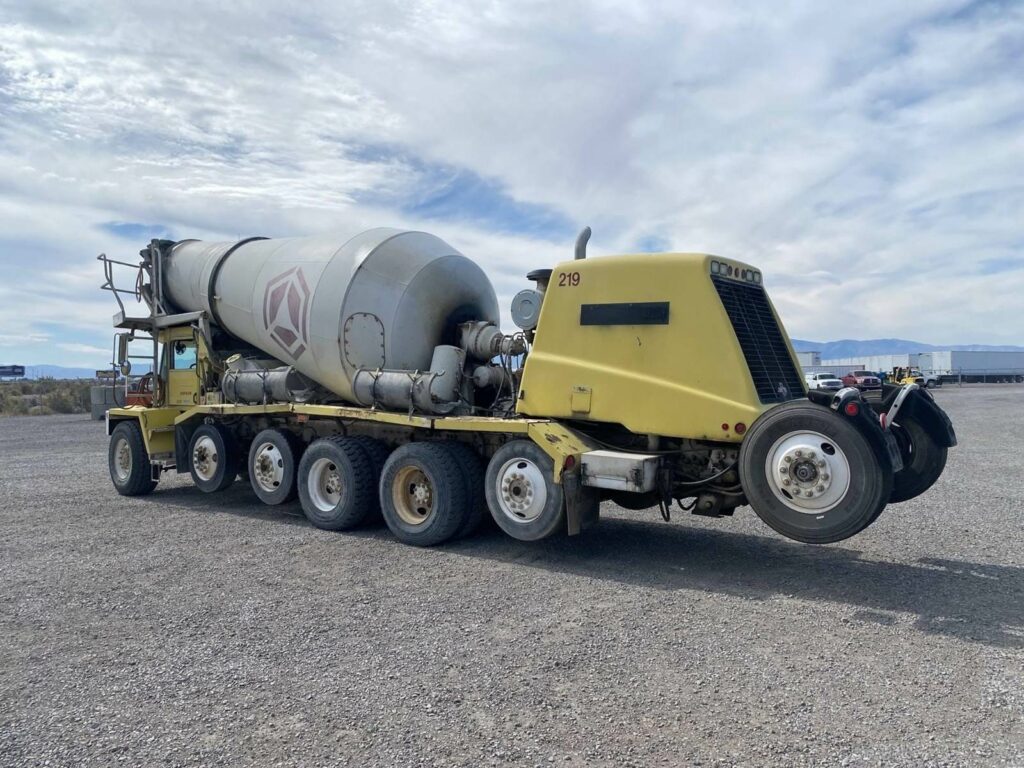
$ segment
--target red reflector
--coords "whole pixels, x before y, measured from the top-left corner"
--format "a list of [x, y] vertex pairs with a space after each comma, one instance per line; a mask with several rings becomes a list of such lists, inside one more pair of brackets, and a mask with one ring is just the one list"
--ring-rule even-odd
[[860, 409], [859, 403], [851, 401], [846, 404], [844, 409], [846, 414], [849, 416], [858, 416]]
[[737, 423], [734, 428], [735, 434], [744, 434], [746, 430], [746, 425], [743, 423]]
[[571, 455], [565, 459], [563, 467], [564, 469], [569, 470], [573, 469], [576, 463], [575, 457]]
[[727, 423], [722, 423], [722, 425], [721, 426], [723, 431], [728, 431], [729, 429], [729, 424]]

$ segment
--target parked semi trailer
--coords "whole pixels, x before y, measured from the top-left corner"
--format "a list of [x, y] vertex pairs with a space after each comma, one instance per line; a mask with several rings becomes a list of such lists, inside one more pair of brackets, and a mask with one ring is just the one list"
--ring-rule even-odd
[[[165, 472], [190, 473], [198, 490], [214, 496], [243, 478], [261, 502], [277, 506], [297, 497], [311, 524], [328, 530], [349, 530], [380, 514], [401, 542], [431, 546], [472, 532], [488, 514], [516, 540], [538, 540], [557, 533], [575, 534], [597, 522], [604, 498], [633, 509], [658, 509], [667, 520], [673, 503], [694, 514], [721, 517], [748, 503], [771, 528], [797, 541], [826, 544], [853, 536], [877, 518], [885, 506], [922, 494], [940, 475], [955, 437], [950, 421], [929, 395], [915, 386], [889, 387], [872, 406], [855, 388], [807, 392], [792, 346], [764, 287], [762, 271], [738, 261], [704, 254], [671, 253], [585, 258], [589, 228], [577, 240], [575, 258], [531, 273], [510, 306], [517, 332], [502, 331], [495, 291], [481, 267], [442, 240], [424, 232], [375, 229], [348, 239], [331, 236], [215, 242], [153, 240], [135, 263], [100, 257], [120, 309], [115, 318], [119, 364], [129, 381], [133, 349], [144, 339], [155, 375], [151, 402], [108, 410], [109, 475], [121, 495], [149, 494]], [[136, 270], [130, 290], [118, 289], [112, 275], [126, 266]], [[134, 317], [125, 309], [125, 294], [140, 300]]]

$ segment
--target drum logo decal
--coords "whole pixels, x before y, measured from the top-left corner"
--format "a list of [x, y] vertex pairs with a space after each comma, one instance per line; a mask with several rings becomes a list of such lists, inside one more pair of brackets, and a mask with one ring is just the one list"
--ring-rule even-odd
[[271, 338], [293, 359], [298, 359], [308, 347], [308, 313], [311, 295], [301, 267], [294, 267], [281, 273], [267, 283], [263, 303], [263, 323]]

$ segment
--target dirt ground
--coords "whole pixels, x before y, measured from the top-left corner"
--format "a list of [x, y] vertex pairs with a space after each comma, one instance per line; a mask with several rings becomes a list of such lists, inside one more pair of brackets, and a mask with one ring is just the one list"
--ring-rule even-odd
[[668, 525], [656, 513], [604, 508], [602, 524], [580, 537], [526, 544], [494, 532], [434, 549], [403, 547], [382, 527], [342, 535], [313, 529], [295, 505], [270, 510], [240, 483], [218, 497], [203, 496], [187, 478], [170, 475], [149, 498], [123, 499], [109, 485], [103, 424], [78, 415], [0, 419], [0, 765], [602, 766], [695, 765], [1024, 765], [1024, 386], [992, 386], [938, 391], [960, 437], [943, 478], [925, 497], [889, 508], [869, 530], [840, 544], [816, 548], [781, 539], [744, 507], [733, 519], [707, 520], [678, 513]]

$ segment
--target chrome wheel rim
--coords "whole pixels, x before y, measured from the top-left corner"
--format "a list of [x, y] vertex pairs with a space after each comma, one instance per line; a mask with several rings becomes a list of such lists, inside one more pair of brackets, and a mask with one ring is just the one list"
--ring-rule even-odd
[[396, 474], [392, 487], [392, 500], [398, 516], [404, 523], [414, 526], [423, 525], [432, 515], [436, 502], [436, 495], [429, 477], [416, 466], [407, 466], [401, 468]]
[[766, 477], [775, 496], [790, 509], [801, 513], [814, 515], [826, 512], [836, 507], [847, 495], [851, 482], [850, 465], [843, 451], [833, 439], [821, 433], [810, 431], [788, 433], [777, 440], [768, 453], [765, 466]]
[[216, 473], [219, 461], [216, 445], [211, 437], [203, 436], [198, 439], [193, 448], [192, 458], [194, 471], [199, 478], [205, 481], [209, 481], [213, 479]]
[[270, 442], [265, 442], [259, 445], [254, 455], [252, 475], [259, 488], [267, 492], [273, 492], [280, 487], [284, 477], [284, 466], [283, 455], [277, 446]]
[[310, 468], [307, 480], [307, 489], [313, 505], [322, 512], [331, 512], [337, 507], [341, 500], [342, 492], [342, 485], [341, 476], [335, 463], [327, 458], [322, 458], [315, 461]]
[[122, 482], [127, 481], [131, 474], [132, 468], [132, 458], [130, 445], [126, 439], [122, 437], [116, 441], [114, 451], [114, 470], [116, 478]]
[[496, 497], [502, 513], [509, 519], [518, 524], [527, 524], [539, 518], [545, 508], [547, 499], [547, 488], [542, 470], [533, 462], [524, 458], [514, 458], [504, 463], [497, 474], [495, 484]]

